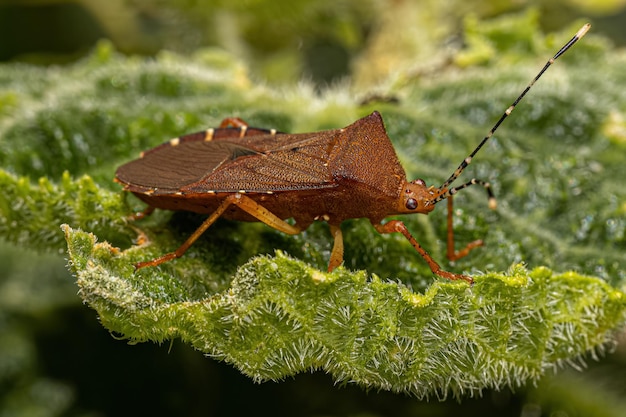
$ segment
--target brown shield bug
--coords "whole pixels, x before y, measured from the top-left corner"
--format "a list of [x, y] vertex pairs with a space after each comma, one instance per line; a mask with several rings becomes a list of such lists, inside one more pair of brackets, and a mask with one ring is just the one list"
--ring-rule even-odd
[[[137, 268], [157, 265], [181, 256], [219, 217], [242, 221], [260, 221], [284, 233], [297, 234], [304, 230], [315, 220], [327, 221], [334, 240], [328, 270], [332, 271], [343, 262], [343, 240], [340, 225], [345, 219], [368, 218], [379, 233], [401, 233], [426, 261], [434, 274], [452, 280], [461, 279], [472, 282], [469, 276], [445, 271], [419, 244], [401, 220], [382, 221], [390, 215], [419, 213], [428, 215], [441, 200], [448, 199], [448, 259], [455, 260], [467, 255], [470, 250], [483, 244], [481, 240], [473, 241], [460, 251], [455, 251], [452, 226], [452, 198], [460, 189], [479, 184], [487, 190], [490, 208], [495, 208], [495, 201], [489, 183], [475, 179], [455, 187], [451, 186], [505, 119], [552, 63], [587, 33], [591, 25], [585, 24], [547, 63], [500, 118], [479, 144], [440, 187], [427, 186], [421, 178], [409, 182], [385, 130], [380, 114], [375, 112], [344, 128], [312, 133], [290, 134], [250, 127], [239, 118], [225, 119], [218, 128], [182, 136], [142, 153], [140, 158], [118, 167], [115, 180], [150, 206], [145, 213], [154, 209], [183, 210], [210, 215], [197, 230], [175, 251], [152, 260], [136, 264]], [[293, 218], [293, 224], [284, 220]]]

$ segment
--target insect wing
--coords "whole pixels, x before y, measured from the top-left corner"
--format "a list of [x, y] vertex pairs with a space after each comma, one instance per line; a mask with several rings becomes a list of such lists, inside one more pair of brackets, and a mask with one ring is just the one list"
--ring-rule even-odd
[[327, 161], [335, 136], [334, 131], [292, 135], [284, 134], [259, 138], [247, 137], [243, 142], [258, 154], [249, 157], [233, 158], [220, 166], [201, 180], [184, 188], [186, 192], [204, 192], [208, 191], [223, 192], [232, 192], [241, 191], [265, 193], [279, 191], [317, 189], [335, 186]]
[[186, 141], [173, 146], [160, 146], [148, 152], [140, 158], [121, 166], [117, 171], [116, 176], [119, 181], [130, 186], [131, 189], [156, 190], [163, 192], [175, 192], [188, 185], [198, 181], [226, 162], [247, 155], [253, 155], [259, 153], [251, 149], [226, 141]]
[[226, 137], [215, 140], [205, 140], [203, 134], [192, 134], [176, 139], [145, 152], [142, 157], [119, 167], [116, 174], [117, 180], [126, 185], [127, 190], [135, 192], [162, 194], [186, 192], [192, 193], [213, 192], [235, 192], [239, 191], [266, 192], [285, 190], [307, 189], [313, 187], [331, 186], [332, 180], [326, 163], [332, 138], [321, 132], [312, 134], [294, 135], [281, 134], [250, 136], [240, 138]]

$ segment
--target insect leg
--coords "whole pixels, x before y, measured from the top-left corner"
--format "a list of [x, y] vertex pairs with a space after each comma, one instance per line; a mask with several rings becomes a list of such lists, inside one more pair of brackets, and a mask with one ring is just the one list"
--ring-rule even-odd
[[[136, 212], [132, 214], [127, 217], [127, 220], [131, 221], [135, 221], [143, 219], [147, 217], [153, 213], [155, 209], [155, 207], [151, 206], [147, 206], [144, 210], [137, 212]], [[126, 202], [126, 197], [124, 197], [124, 201]], [[124, 195], [128, 195], [130, 194], [126, 194]]]
[[232, 131], [241, 138], [246, 136], [263, 135], [276, 135], [278, 132], [274, 129], [266, 129], [251, 127], [243, 119], [236, 117], [230, 117], [223, 119], [219, 126], [218, 131], [212, 130], [210, 131], [215, 133], [216, 138], [230, 138], [234, 136], [231, 134], [224, 135], [224, 131]]
[[198, 238], [225, 212], [230, 205], [236, 205], [249, 214], [271, 227], [287, 234], [298, 234], [302, 229], [296, 226], [291, 225], [278, 217], [262, 206], [250, 198], [238, 193], [225, 197], [223, 202], [218, 207], [179, 248], [172, 252], [150, 261], [136, 263], [134, 268], [138, 269], [149, 266], [156, 266], [168, 261], [181, 257]]
[[442, 270], [440, 266], [421, 246], [410, 233], [402, 221], [396, 220], [392, 220], [384, 224], [374, 224], [375, 229], [382, 234], [399, 232], [405, 236], [405, 237], [424, 259], [427, 263], [434, 274], [450, 280], [464, 280], [471, 284], [473, 281], [471, 277]]
[[156, 208], [152, 206], [148, 206], [147, 208], [140, 212], [135, 213], [130, 216], [129, 215], [129, 220], [134, 221], [140, 220], [145, 218], [146, 217], [147, 217], [153, 213], [155, 209]]
[[483, 245], [483, 240], [479, 239], [471, 242], [462, 249], [458, 251], [455, 250], [454, 238], [453, 221], [453, 198], [451, 195], [448, 199], [447, 228], [447, 258], [452, 261], [457, 260], [468, 255], [471, 250], [475, 248]]
[[159, 257], [149, 261], [139, 262], [134, 264], [136, 270], [142, 268], [150, 266], [156, 266], [171, 260], [181, 257], [198, 238], [221, 216], [231, 203], [226, 199], [220, 205], [194, 232], [176, 251], [168, 253]]
[[339, 226], [337, 225], [330, 224], [330, 230], [334, 240], [333, 248], [331, 254], [328, 269], [329, 272], [331, 272], [336, 268], [342, 264], [343, 260], [344, 249], [342, 232]]
[[454, 261], [468, 255], [471, 250], [484, 244], [482, 240], [478, 240], [471, 242], [464, 248], [458, 251], [455, 250], [453, 224], [453, 196], [460, 190], [468, 187], [472, 185], [480, 185], [486, 189], [489, 201], [489, 206], [492, 210], [496, 208], [497, 204], [489, 183], [481, 180], [473, 179], [466, 183], [448, 190], [436, 198], [441, 199], [447, 198], [448, 202], [447, 225], [447, 256], [449, 260]]
[[292, 225], [277, 216], [257, 202], [243, 194], [237, 193], [225, 199], [230, 201], [230, 204], [234, 204], [260, 221], [273, 228], [284, 233], [292, 235], [300, 233], [303, 229], [296, 225]]
[[242, 118], [234, 117], [230, 117], [223, 119], [219, 127], [222, 128], [237, 128], [248, 127], [248, 123], [241, 119]]

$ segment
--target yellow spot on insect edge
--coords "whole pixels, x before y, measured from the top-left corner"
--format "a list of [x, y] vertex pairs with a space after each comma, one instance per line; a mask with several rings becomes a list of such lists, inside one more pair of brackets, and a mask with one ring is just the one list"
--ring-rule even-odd
[[214, 129], [212, 128], [210, 128], [206, 130], [205, 133], [204, 141], [209, 141], [213, 140], [214, 134]]
[[180, 138], [173, 138], [175, 139], [171, 139], [169, 142], [171, 146], [178, 146], [180, 143]]
[[242, 138], [244, 137], [247, 131], [247, 126], [241, 126], [240, 129], [240, 133], [239, 137]]
[[141, 153], [140, 151], [139, 158], [143, 158], [145, 156], [145, 152], [142, 151]]
[[271, 129], [270, 131], [270, 135], [272, 136], [276, 135], [277, 132], [276, 129]]

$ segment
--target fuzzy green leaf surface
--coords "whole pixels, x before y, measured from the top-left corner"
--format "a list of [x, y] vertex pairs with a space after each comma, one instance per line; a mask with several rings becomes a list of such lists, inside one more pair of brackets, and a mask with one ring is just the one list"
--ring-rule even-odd
[[183, 281], [163, 281], [155, 271], [134, 272], [127, 259], [134, 256], [130, 251], [121, 254], [106, 243], [96, 243], [93, 235], [64, 226], [73, 267], [84, 299], [99, 312], [105, 326], [135, 342], [162, 341], [179, 338], [205, 353], [232, 363], [244, 373], [258, 381], [282, 379], [304, 371], [321, 369], [332, 374], [337, 381], [357, 383], [365, 387], [412, 393], [418, 397], [472, 394], [487, 387], [518, 386], [565, 362], [575, 364], [588, 352], [597, 353], [613, 342], [611, 331], [623, 321], [626, 308], [626, 295], [598, 279], [573, 273], [555, 274], [546, 268], [538, 268], [530, 272], [518, 265], [507, 274], [488, 274], [477, 277], [473, 286], [458, 282], [436, 282], [423, 294], [418, 294], [406, 287], [362, 272], [354, 273], [341, 268], [333, 273], [325, 273], [279, 253], [274, 257], [257, 257], [240, 267], [227, 290], [212, 295], [198, 296]]
[[[369, 102], [359, 106], [354, 94], [342, 86], [320, 94], [307, 85], [276, 91], [250, 81], [245, 66], [225, 52], [205, 49], [191, 58], [164, 53], [153, 60], [119, 56], [105, 42], [88, 58], [68, 68], [1, 67], [0, 78], [13, 81], [0, 84], [0, 185], [0, 234], [6, 241], [33, 249], [59, 251], [65, 233], [72, 272], [77, 276], [81, 297], [98, 312], [105, 327], [133, 341], [162, 341], [179, 337], [205, 353], [227, 361], [257, 380], [278, 379], [311, 369], [324, 369], [340, 381], [354, 381], [365, 387], [410, 392], [418, 396], [474, 393], [484, 388], [523, 384], [564, 363], [577, 364], [580, 357], [612, 344], [614, 331], [624, 322], [626, 192], [622, 186], [625, 142], [619, 127], [626, 117], [626, 57], [608, 47], [602, 39], [588, 36], [551, 68], [468, 168], [464, 182], [475, 176], [491, 182], [498, 198], [499, 210], [489, 212], [483, 193], [469, 189], [455, 197], [455, 230], [459, 246], [483, 238], [486, 245], [452, 265], [445, 261], [445, 206], [429, 215], [402, 218], [418, 240], [446, 269], [473, 274], [476, 285], [436, 281], [416, 251], [401, 236], [379, 236], [368, 222], [357, 218], [342, 225], [346, 243], [345, 269], [324, 274], [332, 241], [325, 225], [318, 222], [301, 235], [288, 237], [263, 225], [219, 221], [179, 260], [135, 273], [132, 265], [176, 249], [203, 220], [203, 216], [158, 211], [148, 219], [129, 223], [128, 216], [145, 207], [111, 181], [116, 167], [170, 138], [216, 126], [225, 117], [238, 116], [255, 126], [297, 133], [345, 126], [377, 108], [383, 115], [389, 135], [410, 178], [424, 178], [428, 184], [440, 185], [469, 153], [547, 59], [572, 33], [544, 37], [534, 28], [528, 48], [489, 58], [489, 67], [475, 66], [485, 61], [469, 59], [462, 72], [442, 69], [439, 78], [405, 78], [391, 95], [398, 96], [399, 104]], [[471, 37], [480, 45], [506, 33], [475, 27]], [[520, 263], [528, 265], [530, 272], [518, 265], [507, 273], [482, 274], [485, 270], [502, 271]], [[143, 245], [130, 243], [138, 235]]]
[[67, 172], [63, 173], [60, 183], [53, 183], [45, 177], [40, 178], [37, 184], [32, 184], [29, 178], [16, 176], [0, 170], [0, 186], [3, 196], [0, 200], [0, 234], [9, 240], [21, 246], [39, 249], [53, 249], [60, 248], [64, 238], [59, 235], [57, 222], [64, 219], [86, 229], [96, 231], [104, 237], [115, 239], [126, 234], [128, 243], [133, 232], [129, 232], [126, 220], [127, 211], [121, 195], [98, 187], [90, 177], [86, 176], [73, 180]]

